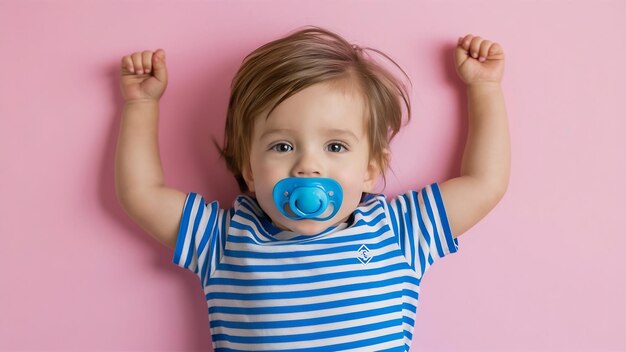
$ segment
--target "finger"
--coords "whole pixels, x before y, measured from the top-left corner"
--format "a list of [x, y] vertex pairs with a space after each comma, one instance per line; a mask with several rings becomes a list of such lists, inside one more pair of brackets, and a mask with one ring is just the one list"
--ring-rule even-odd
[[468, 53], [469, 45], [473, 36], [470, 34], [460, 38], [460, 41], [457, 47], [456, 46], [455, 54], [454, 54], [456, 66], [459, 67], [468, 59], [469, 55]]
[[463, 36], [460, 43], [460, 46], [467, 51], [469, 50], [469, 48], [473, 35], [469, 34], [468, 34], [464, 36]]
[[495, 42], [497, 43], [493, 43], [489, 50], [489, 55], [491, 58], [498, 59], [504, 59], [504, 53], [502, 47], [499, 43]]
[[144, 71], [147, 74], [151, 72], [152, 66], [152, 60], [153, 52], [147, 50], [142, 52], [142, 60]]
[[167, 73], [165, 61], [165, 51], [162, 49], [157, 49], [153, 57], [154, 65], [153, 63], [154, 71], [154, 75], [159, 81], [163, 82], [167, 82]]
[[471, 56], [476, 59], [478, 59], [478, 54], [480, 47], [480, 45], [483, 40], [480, 36], [476, 36], [471, 39], [470, 47], [469, 45], [469, 50], [470, 56]]
[[130, 56], [124, 56], [121, 62], [122, 70], [126, 69], [128, 71], [132, 73], [134, 73], [134, 68]]
[[479, 61], [483, 62], [486, 61], [489, 56], [489, 51], [493, 43], [494, 42], [492, 42], [488, 40], [483, 40], [480, 45], [478, 56]]
[[142, 53], [140, 52], [136, 52], [131, 55], [131, 59], [134, 67], [137, 74], [144, 74], [143, 70]]

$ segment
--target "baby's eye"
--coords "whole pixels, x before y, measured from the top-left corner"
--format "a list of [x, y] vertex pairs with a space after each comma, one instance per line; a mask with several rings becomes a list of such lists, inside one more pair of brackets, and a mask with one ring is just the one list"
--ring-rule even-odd
[[270, 148], [270, 149], [274, 151], [282, 153], [291, 151], [293, 148], [292, 146], [286, 143], [278, 143], [274, 145]]
[[334, 153], [338, 153], [347, 151], [347, 147], [344, 144], [340, 143], [330, 143], [327, 148], [328, 148], [329, 151]]

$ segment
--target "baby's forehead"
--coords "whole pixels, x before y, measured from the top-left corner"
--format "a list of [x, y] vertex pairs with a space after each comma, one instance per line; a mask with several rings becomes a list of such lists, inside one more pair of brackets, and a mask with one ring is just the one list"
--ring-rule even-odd
[[259, 116], [255, 123], [260, 129], [276, 129], [285, 128], [300, 129], [304, 128], [327, 129], [352, 129], [361, 130], [366, 123], [364, 109], [362, 101], [358, 96], [350, 95], [335, 91], [329, 92], [304, 92], [300, 95], [295, 95], [277, 106], [271, 113]]
[[326, 109], [330, 113], [337, 111], [352, 112], [361, 114], [363, 116], [368, 107], [367, 100], [367, 95], [363, 93], [363, 89], [346, 79], [338, 81], [323, 81], [303, 88], [270, 104], [258, 115], [264, 119], [269, 120], [274, 116], [284, 117], [281, 115], [291, 116], [293, 112], [304, 113], [321, 109]]

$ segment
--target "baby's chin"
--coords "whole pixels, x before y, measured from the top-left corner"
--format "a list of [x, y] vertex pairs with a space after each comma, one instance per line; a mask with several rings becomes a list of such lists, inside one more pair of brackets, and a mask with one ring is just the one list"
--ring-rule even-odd
[[329, 228], [337, 225], [347, 220], [347, 216], [345, 219], [337, 219], [333, 218], [326, 221], [320, 221], [308, 219], [302, 220], [288, 220], [286, 219], [280, 222], [273, 221], [274, 226], [286, 231], [290, 231], [296, 233], [304, 235], [315, 235], [325, 231]]

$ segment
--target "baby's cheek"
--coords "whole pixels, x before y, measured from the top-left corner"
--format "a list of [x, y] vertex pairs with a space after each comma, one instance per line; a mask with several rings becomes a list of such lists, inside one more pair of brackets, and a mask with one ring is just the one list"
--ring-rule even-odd
[[343, 201], [344, 205], [351, 208], [350, 211], [353, 211], [359, 203], [361, 197], [362, 191], [362, 183], [356, 182], [353, 177], [352, 179], [348, 179], [343, 182], [341, 182], [343, 190], [343, 196], [344, 200]]

